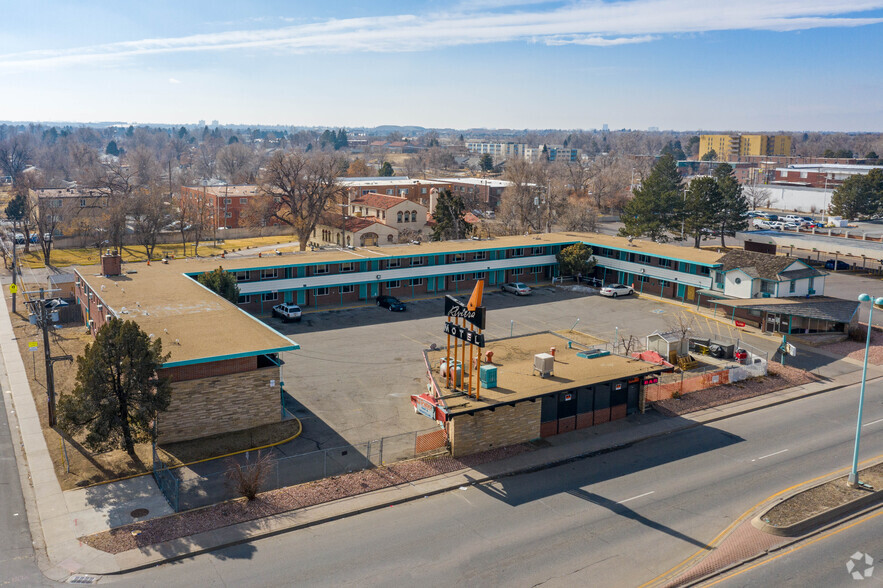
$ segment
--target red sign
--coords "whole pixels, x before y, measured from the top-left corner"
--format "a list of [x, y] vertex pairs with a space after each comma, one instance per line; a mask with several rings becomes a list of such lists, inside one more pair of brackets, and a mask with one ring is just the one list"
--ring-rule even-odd
[[643, 384], [645, 385], [658, 383], [658, 377], [653, 376], [655, 377], [648, 377], [643, 380]]
[[734, 322], [735, 326], [740, 327], [745, 327], [746, 325], [746, 323], [742, 321], [736, 320]]

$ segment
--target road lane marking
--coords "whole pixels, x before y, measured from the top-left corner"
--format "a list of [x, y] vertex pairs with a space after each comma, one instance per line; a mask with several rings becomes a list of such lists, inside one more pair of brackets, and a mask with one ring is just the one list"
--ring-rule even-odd
[[784, 449], [784, 450], [779, 451], [759, 457], [750, 461], [754, 462], [757, 461], [783, 453], [789, 451], [788, 449]]
[[878, 423], [883, 422], [883, 419], [879, 419], [865, 424], [862, 426], [869, 426]]
[[619, 501], [615, 504], [623, 504], [630, 501], [650, 495], [654, 493], [655, 493], [655, 491], [651, 491], [646, 493], [636, 496], [620, 501]]

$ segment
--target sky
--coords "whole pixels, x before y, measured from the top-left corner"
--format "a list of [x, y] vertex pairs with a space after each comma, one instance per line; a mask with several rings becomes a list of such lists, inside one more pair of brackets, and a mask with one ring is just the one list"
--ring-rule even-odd
[[153, 0], [144, 2], [6, 0], [0, 44], [0, 120], [196, 124], [200, 119], [219, 123], [343, 127], [406, 125], [441, 128], [584, 129], [598, 128], [663, 129], [702, 131], [883, 131], [883, 0], [629, 0], [541, 1], [519, 0], [310, 1]]

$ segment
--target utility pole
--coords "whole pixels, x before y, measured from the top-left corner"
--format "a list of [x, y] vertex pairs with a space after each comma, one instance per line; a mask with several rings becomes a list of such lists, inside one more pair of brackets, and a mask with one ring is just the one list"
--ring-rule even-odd
[[15, 240], [15, 236], [13, 234], [12, 243], [13, 256], [12, 279], [12, 285], [14, 286], [12, 294], [12, 312], [15, 313], [16, 311], [17, 287], [17, 274], [18, 270], [17, 255], [17, 249]]
[[36, 317], [36, 323], [38, 327], [42, 329], [46, 375], [46, 382], [49, 426], [54, 428], [57, 424], [56, 409], [56, 397], [55, 393], [53, 365], [55, 361], [73, 361], [73, 357], [68, 355], [52, 357], [49, 342], [49, 326], [52, 321], [50, 312], [46, 307], [46, 301], [44, 297], [44, 289], [40, 287], [39, 294], [39, 299], [28, 302], [32, 307], [31, 309]]

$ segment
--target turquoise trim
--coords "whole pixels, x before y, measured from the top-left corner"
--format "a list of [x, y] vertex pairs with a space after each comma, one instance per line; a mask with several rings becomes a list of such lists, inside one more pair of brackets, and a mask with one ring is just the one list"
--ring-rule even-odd
[[265, 355], [287, 351], [299, 350], [300, 346], [296, 343], [293, 345], [279, 348], [264, 350], [257, 352], [249, 352], [204, 358], [199, 358], [191, 360], [164, 363], [161, 368], [166, 368], [177, 367], [222, 361], [232, 359]]

